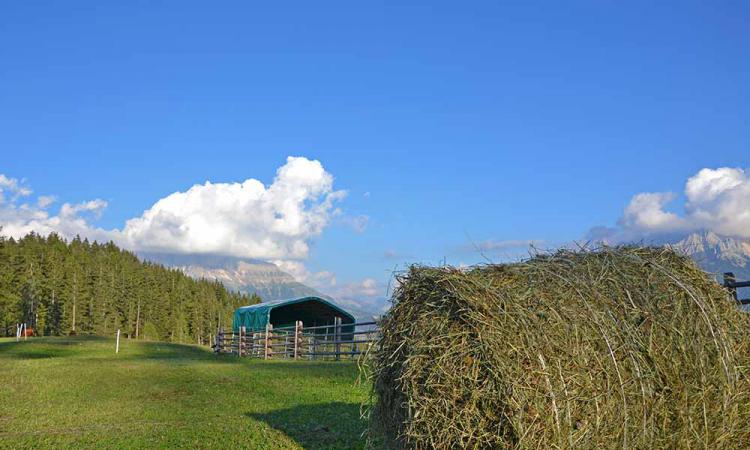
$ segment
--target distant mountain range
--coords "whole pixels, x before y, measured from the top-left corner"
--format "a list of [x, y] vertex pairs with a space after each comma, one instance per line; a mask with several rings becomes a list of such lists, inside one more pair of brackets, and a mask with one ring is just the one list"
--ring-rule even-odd
[[723, 236], [710, 231], [692, 233], [682, 239], [667, 243], [677, 250], [681, 251], [696, 261], [700, 267], [707, 271], [715, 274], [721, 282], [723, 272], [733, 272], [738, 280], [750, 280], [750, 240]]
[[[260, 260], [244, 259], [229, 257], [144, 253], [139, 255], [144, 259], [179, 269], [191, 277], [198, 278], [215, 279], [221, 281], [229, 290], [258, 295], [265, 301], [306, 296], [319, 296], [339, 304], [360, 320], [370, 320], [374, 316], [383, 313], [384, 304], [368, 304], [350, 299], [334, 299], [298, 281], [274, 264]], [[703, 269], [716, 275], [719, 282], [724, 272], [733, 272], [738, 280], [750, 280], [750, 240], [722, 236], [710, 231], [704, 231], [653, 243], [657, 245], [667, 245], [693, 258]], [[750, 292], [739, 292], [744, 297], [750, 297]]]
[[264, 301], [268, 301], [309, 296], [317, 296], [336, 303], [355, 316], [359, 320], [371, 320], [374, 315], [383, 314], [380, 310], [350, 300], [336, 299], [322, 293], [315, 289], [297, 281], [293, 277], [272, 263], [260, 260], [208, 255], [183, 255], [152, 253], [140, 253], [139, 256], [143, 259], [175, 268], [196, 279], [202, 278], [221, 281], [228, 290], [249, 294], [257, 294]]
[[220, 281], [230, 290], [250, 294], [256, 294], [266, 301], [306, 296], [325, 296], [318, 291], [297, 281], [289, 274], [283, 271], [276, 265], [265, 261], [220, 256], [200, 255], [182, 255], [151, 253], [138, 254], [144, 259], [179, 269], [191, 277], [198, 278], [215, 279]]

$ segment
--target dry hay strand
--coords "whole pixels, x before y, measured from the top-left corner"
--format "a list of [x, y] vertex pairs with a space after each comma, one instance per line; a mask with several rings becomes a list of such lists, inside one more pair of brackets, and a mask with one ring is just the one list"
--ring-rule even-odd
[[560, 251], [519, 263], [478, 267], [467, 270], [414, 266], [399, 277], [391, 311], [383, 318], [379, 344], [369, 358], [369, 373], [373, 382], [372, 434], [392, 448], [436, 449], [471, 448], [746, 448], [750, 440], [750, 390], [747, 376], [749, 315], [740, 312], [725, 290], [689, 259], [665, 248], [606, 247], [594, 250]]

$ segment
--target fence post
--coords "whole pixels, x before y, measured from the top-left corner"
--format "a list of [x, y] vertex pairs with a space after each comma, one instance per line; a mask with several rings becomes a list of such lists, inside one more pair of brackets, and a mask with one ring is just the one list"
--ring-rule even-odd
[[255, 334], [256, 333], [252, 332], [250, 334], [250, 342], [249, 355], [252, 357], [256, 356], [255, 355]]
[[116, 354], [120, 353], [119, 352], [120, 334], [120, 329], [118, 329], [116, 335]]
[[242, 352], [244, 345], [244, 341], [243, 337], [245, 336], [245, 327], [241, 325], [239, 332], [238, 357], [242, 357]]
[[335, 317], [334, 339], [335, 349], [335, 360], [338, 361], [340, 360], [341, 346], [340, 342], [341, 338], [341, 317]]
[[316, 339], [317, 330], [313, 330], [312, 334], [308, 337], [309, 357], [311, 360], [315, 358], [317, 337]]
[[727, 272], [723, 274], [724, 280], [724, 285], [729, 291], [735, 301], [739, 300], [738, 299], [737, 294], [737, 290], [734, 284], [736, 281], [735, 275], [731, 272]]
[[271, 356], [271, 348], [269, 340], [271, 338], [272, 334], [272, 325], [269, 322], [266, 326], [265, 337], [264, 345], [265, 343], [264, 359], [269, 359]]
[[293, 357], [295, 360], [298, 358], [299, 336], [300, 325], [300, 321], [296, 321], [295, 323], [294, 338]]

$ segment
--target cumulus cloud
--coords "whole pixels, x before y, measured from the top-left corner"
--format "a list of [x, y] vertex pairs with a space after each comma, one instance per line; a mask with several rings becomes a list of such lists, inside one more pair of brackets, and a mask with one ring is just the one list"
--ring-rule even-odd
[[725, 167], [716, 169], [704, 168], [687, 180], [684, 189], [684, 204], [681, 212], [670, 211], [666, 209], [678, 196], [671, 192], [641, 193], [634, 196], [626, 207], [616, 227], [597, 227], [590, 231], [589, 238], [613, 243], [637, 240], [661, 235], [699, 230], [711, 230], [723, 235], [750, 238], [750, 177], [748, 171], [738, 168], [729, 168]]
[[184, 192], [175, 192], [157, 201], [140, 216], [128, 220], [122, 229], [103, 230], [92, 225], [91, 220], [99, 217], [108, 204], [101, 199], [75, 204], [64, 203], [56, 215], [47, 211], [55, 198], [48, 196], [39, 197], [36, 204], [20, 203], [19, 198], [30, 195], [31, 191], [15, 179], [0, 175], [0, 223], [4, 235], [19, 237], [32, 231], [42, 234], [56, 232], [70, 239], [76, 235], [104, 241], [111, 240], [126, 248], [137, 251], [185, 254], [207, 254], [271, 260], [291, 271], [304, 269], [300, 262], [308, 257], [310, 241], [323, 232], [335, 210], [334, 204], [345, 196], [345, 191], [333, 190], [333, 176], [325, 170], [320, 162], [302, 157], [289, 157], [284, 165], [278, 169], [273, 182], [267, 186], [255, 178], [236, 183], [206, 183], [193, 186]]
[[122, 231], [123, 238], [133, 247], [148, 251], [190, 253], [217, 254], [265, 259], [305, 259], [309, 252], [309, 240], [321, 233], [330, 220], [334, 202], [344, 197], [345, 191], [333, 191], [333, 176], [325, 170], [320, 162], [300, 157], [289, 157], [286, 164], [279, 169], [272, 184], [267, 186], [255, 179], [249, 179], [241, 183], [207, 183], [194, 186], [185, 192], [176, 192], [158, 201], [140, 217], [129, 220]]
[[665, 211], [662, 209], [676, 197], [674, 193], [642, 193], [634, 196], [626, 207], [623, 216], [619, 222], [620, 226], [630, 229], [645, 229], [655, 231], [665, 231], [676, 230], [687, 226], [686, 221], [674, 213]]

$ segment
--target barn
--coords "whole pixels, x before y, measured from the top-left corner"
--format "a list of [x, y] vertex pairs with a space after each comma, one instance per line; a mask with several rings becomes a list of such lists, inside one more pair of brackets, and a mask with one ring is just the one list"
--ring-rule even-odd
[[234, 312], [233, 321], [233, 331], [238, 333], [241, 327], [245, 327], [246, 332], [265, 330], [269, 322], [274, 328], [293, 327], [296, 321], [302, 321], [304, 328], [328, 325], [333, 325], [337, 317], [341, 318], [342, 332], [349, 333], [353, 331], [355, 320], [354, 316], [338, 306], [322, 298], [313, 296], [265, 302], [239, 308]]

